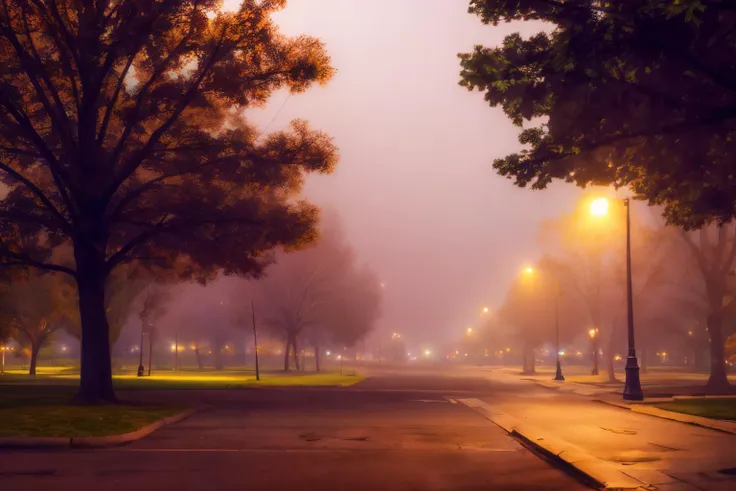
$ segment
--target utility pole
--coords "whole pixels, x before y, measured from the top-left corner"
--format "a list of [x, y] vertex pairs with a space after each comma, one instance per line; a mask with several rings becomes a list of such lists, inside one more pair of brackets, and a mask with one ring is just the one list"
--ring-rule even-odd
[[174, 370], [177, 371], [179, 370], [179, 329], [177, 326], [175, 333], [175, 365]]
[[252, 308], [252, 322], [254, 343], [255, 355], [256, 380], [260, 381], [259, 359], [258, 350], [257, 332], [254, 305], [253, 299], [251, 302]]
[[137, 377], [142, 377], [144, 374], [143, 357], [143, 353], [144, 337], [147, 314], [145, 309], [140, 313], [141, 321], [141, 330], [139, 350], [139, 364], [137, 372]]
[[151, 374], [152, 361], [153, 343], [153, 326], [151, 323], [149, 326], [149, 344], [148, 363], [149, 361], [148, 370], [148, 375], [150, 378]]

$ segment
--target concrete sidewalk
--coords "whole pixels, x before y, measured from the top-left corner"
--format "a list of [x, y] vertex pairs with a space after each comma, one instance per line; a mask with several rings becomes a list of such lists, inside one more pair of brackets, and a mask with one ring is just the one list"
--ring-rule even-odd
[[[689, 399], [728, 398], [736, 398], [736, 396], [680, 396], [647, 398], [643, 401], [632, 402], [623, 400], [620, 389], [616, 388], [604, 387], [565, 381], [554, 381], [520, 376], [519, 380], [531, 381], [544, 388], [558, 390], [562, 392], [584, 396], [589, 396], [596, 400], [613, 406], [683, 423], [692, 424], [736, 435], [736, 422], [713, 419], [670, 411], [653, 406], [653, 404]], [[508, 372], [502, 372], [509, 375], [513, 375]]]
[[611, 489], [712, 490], [716, 491], [736, 489], [736, 459], [732, 450], [736, 440], [731, 434], [651, 416], [637, 411], [624, 410], [566, 390], [552, 391], [512, 375], [495, 372], [485, 376], [494, 381], [506, 385], [508, 393], [513, 393], [516, 397], [464, 399], [458, 400], [481, 413], [510, 433], [515, 434], [553, 459], [558, 459]]
[[486, 415], [486, 417], [511, 433], [518, 433], [520, 437], [610, 488], [680, 490], [736, 490], [736, 458], [732, 452], [736, 438], [729, 434], [618, 408], [566, 390], [552, 391], [514, 376], [496, 372], [485, 376], [512, 389], [517, 386], [516, 396], [492, 400], [460, 401]]

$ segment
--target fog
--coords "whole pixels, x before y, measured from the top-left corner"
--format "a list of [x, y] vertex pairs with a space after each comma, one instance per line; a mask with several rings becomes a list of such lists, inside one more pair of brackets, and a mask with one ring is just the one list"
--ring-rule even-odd
[[[507, 287], [522, 265], [538, 256], [541, 249], [534, 239], [540, 221], [571, 208], [580, 191], [571, 186], [555, 186], [543, 193], [517, 189], [509, 181], [494, 174], [492, 160], [518, 149], [516, 129], [499, 110], [487, 107], [479, 93], [470, 93], [458, 85], [460, 68], [457, 53], [470, 51], [475, 44], [498, 45], [509, 32], [532, 32], [538, 28], [528, 25], [483, 26], [478, 18], [467, 13], [467, 2], [440, 0], [291, 0], [276, 18], [286, 35], [308, 34], [323, 39], [338, 73], [325, 88], [316, 87], [297, 97], [278, 92], [265, 109], [252, 111], [250, 116], [261, 130], [276, 131], [298, 117], [333, 136], [342, 157], [334, 175], [309, 177], [305, 193], [310, 202], [339, 209], [349, 240], [362, 260], [370, 264], [385, 284], [383, 315], [378, 332], [401, 331], [412, 343], [436, 342], [457, 337], [483, 305], [496, 306], [503, 300]], [[225, 5], [232, 7], [238, 0], [226, 0]]]
[[[340, 162], [334, 174], [308, 176], [304, 197], [322, 207], [338, 210], [348, 240], [361, 262], [369, 265], [384, 285], [382, 315], [376, 326], [374, 340], [400, 331], [409, 346], [433, 346], [460, 337], [468, 324], [477, 322], [481, 307], [498, 308], [521, 267], [541, 255], [543, 249], [535, 238], [542, 221], [571, 209], [581, 192], [570, 185], [554, 185], [544, 193], [519, 189], [492, 171], [492, 160], [518, 150], [517, 131], [500, 110], [487, 107], [479, 93], [471, 93], [458, 85], [460, 68], [457, 53], [470, 51], [475, 44], [498, 45], [511, 32], [532, 33], [542, 26], [529, 24], [483, 26], [476, 17], [467, 13], [467, 2], [440, 0], [293, 0], [275, 17], [285, 35], [309, 34], [323, 39], [338, 74], [324, 87], [315, 87], [302, 94], [276, 93], [266, 107], [249, 111], [248, 117], [263, 133], [282, 129], [297, 117], [328, 133], [340, 150]], [[179, 288], [169, 309], [187, 316], [207, 315], [222, 297], [222, 282], [205, 287], [194, 285]], [[129, 331], [137, 321], [131, 319], [124, 337], [135, 338]], [[225, 0], [225, 8], [234, 8], [238, 0]]]

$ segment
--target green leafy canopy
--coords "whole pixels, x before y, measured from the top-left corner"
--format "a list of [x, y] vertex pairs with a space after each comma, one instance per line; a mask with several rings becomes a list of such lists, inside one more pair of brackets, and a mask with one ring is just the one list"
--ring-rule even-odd
[[630, 187], [635, 197], [663, 207], [667, 222], [694, 229], [714, 221], [724, 224], [736, 215], [736, 179], [734, 172], [736, 109], [736, 39], [732, 34], [736, 24], [736, 4], [723, 0], [632, 0], [616, 2], [568, 0], [471, 0], [470, 11], [487, 24], [512, 21], [543, 21], [550, 28], [525, 39], [519, 33], [508, 36], [500, 47], [488, 48], [477, 45], [472, 53], [461, 54], [461, 86], [486, 93], [484, 98], [492, 107], [501, 107], [514, 124], [523, 128], [519, 138], [525, 149], [494, 161], [494, 166], [500, 175], [513, 179], [518, 186], [542, 189], [556, 179], [584, 186], [594, 184]]

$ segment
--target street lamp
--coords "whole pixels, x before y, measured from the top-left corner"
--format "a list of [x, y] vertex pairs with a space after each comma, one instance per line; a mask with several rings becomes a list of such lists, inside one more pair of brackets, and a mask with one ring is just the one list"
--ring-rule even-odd
[[[643, 400], [644, 396], [642, 391], [639, 374], [639, 369], [635, 347], [633, 302], [631, 260], [631, 255], [630, 198], [624, 198], [623, 202], [626, 209], [626, 273], [627, 295], [627, 318], [628, 352], [625, 370], [626, 374], [626, 378], [623, 396], [624, 400]], [[598, 198], [591, 203], [591, 213], [596, 216], [601, 216], [607, 214], [608, 210], [608, 200], [605, 198]]]
[[144, 377], [143, 352], [144, 338], [146, 322], [147, 315], [147, 311], [145, 308], [140, 312], [141, 322], [141, 329], [139, 351], [139, 365], [137, 371], [137, 377]]
[[472, 327], [468, 327], [466, 331], [468, 335], [471, 335], [473, 331]]
[[[555, 285], [555, 327], [556, 349], [556, 371], [554, 380], [559, 381], [564, 381], [565, 379], [562, 372], [560, 358], [559, 323], [559, 299], [561, 292], [559, 282], [556, 278], [553, 278]], [[528, 267], [523, 271], [527, 274], [531, 274], [535, 271], [532, 267]]]

